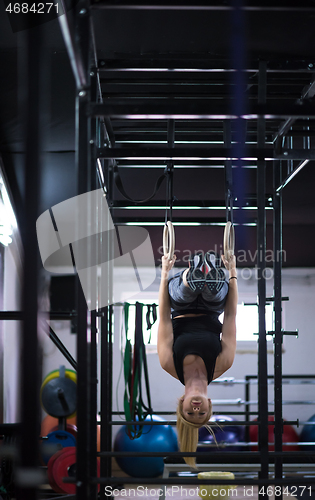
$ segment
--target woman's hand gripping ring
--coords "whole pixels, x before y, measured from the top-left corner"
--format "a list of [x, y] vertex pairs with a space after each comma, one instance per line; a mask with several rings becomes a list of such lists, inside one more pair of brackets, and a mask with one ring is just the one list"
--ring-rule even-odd
[[235, 240], [235, 236], [234, 227], [230, 221], [228, 221], [225, 226], [224, 235], [223, 247], [224, 251], [224, 256], [227, 261], [229, 261], [232, 255], [234, 255]]

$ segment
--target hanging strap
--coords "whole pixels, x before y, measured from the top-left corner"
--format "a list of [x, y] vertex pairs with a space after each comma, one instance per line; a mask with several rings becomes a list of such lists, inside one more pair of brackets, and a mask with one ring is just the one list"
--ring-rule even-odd
[[[166, 200], [165, 219], [165, 223], [163, 231], [163, 251], [164, 255], [168, 255], [169, 260], [173, 257], [175, 249], [175, 234], [172, 219], [173, 202], [176, 200], [173, 193], [173, 177], [174, 165], [172, 161], [168, 161], [166, 169], [167, 178], [166, 187]], [[175, 129], [174, 120], [168, 120], [168, 146], [174, 148]], [[169, 217], [168, 214], [168, 208], [169, 206]]]
[[[125, 390], [124, 397], [124, 409], [126, 421], [134, 421], [137, 419], [139, 422], [144, 421], [148, 414], [152, 414], [150, 391], [147, 362], [146, 357], [145, 347], [143, 339], [142, 311], [143, 305], [137, 302], [136, 307], [135, 336], [134, 347], [132, 356], [132, 348], [130, 340], [126, 338], [126, 345], [124, 361]], [[128, 424], [127, 427], [127, 433], [130, 439], [135, 439], [141, 436], [143, 430], [142, 426]], [[144, 404], [142, 396], [141, 382], [142, 372], [142, 365], [143, 367], [148, 405]], [[129, 305], [124, 307], [125, 321], [125, 326], [129, 316]], [[127, 325], [125, 329], [127, 330]]]
[[[224, 232], [223, 245], [223, 251], [224, 255], [227, 260], [234, 254], [235, 238], [233, 220], [233, 202], [234, 198], [233, 193], [233, 181], [232, 160], [225, 160], [225, 192], [226, 214], [226, 223]], [[231, 120], [224, 120], [224, 142], [226, 148], [231, 148]]]
[[124, 198], [135, 203], [145, 203], [151, 200], [156, 194], [164, 180], [167, 174], [167, 170], [165, 169], [162, 175], [157, 179], [154, 190], [153, 194], [149, 197], [145, 199], [141, 200], [135, 200], [128, 196], [123, 186], [117, 164], [115, 163], [113, 167], [113, 178], [117, 188]]
[[124, 358], [124, 377], [125, 381], [124, 402], [124, 410], [126, 421], [131, 421], [130, 400], [129, 395], [131, 392], [131, 388], [132, 384], [131, 380], [132, 368], [132, 348], [131, 343], [127, 336], [128, 336], [128, 331], [129, 309], [129, 304], [125, 302], [124, 307], [124, 316], [125, 330], [126, 340]]
[[[138, 366], [139, 370], [139, 399], [138, 416], [139, 420], [144, 420], [147, 415], [147, 413], [144, 416], [143, 411], [144, 408], [147, 412], [151, 409], [151, 402], [149, 384], [147, 364], [145, 349], [145, 346], [143, 338], [143, 304], [136, 302], [136, 320], [135, 343], [135, 348], [136, 362]], [[141, 377], [142, 365], [143, 367], [148, 402], [148, 406], [145, 405], [143, 401], [142, 394]]]
[[[129, 310], [130, 304], [126, 303], [124, 305], [124, 316], [125, 328], [126, 340], [124, 360], [124, 377], [125, 381], [124, 402], [124, 410], [126, 421], [131, 421], [135, 419], [135, 413], [137, 393], [138, 381], [138, 376], [135, 372], [133, 365], [132, 347], [131, 342], [127, 337], [128, 335]], [[133, 426], [127, 425], [127, 432], [130, 438], [133, 439], [142, 435]]]
[[153, 411], [151, 403], [150, 389], [149, 382], [148, 370], [147, 361], [144, 342], [142, 346], [143, 360], [143, 365], [145, 382], [146, 390], [146, 394], [148, 405], [145, 405], [142, 397], [142, 393], [141, 384], [140, 385], [140, 399], [142, 406], [146, 411], [144, 419], [148, 416], [146, 415], [152, 415]]
[[[232, 160], [225, 160], [225, 191], [226, 213], [226, 222], [230, 221], [233, 226], [233, 179], [232, 164]], [[231, 120], [224, 120], [224, 143], [226, 148], [231, 148]]]
[[[152, 304], [147, 306], [146, 320], [147, 324], [147, 330], [150, 330], [149, 338], [148, 340], [148, 344], [152, 343], [151, 342], [151, 336], [152, 330], [151, 332], [152, 327], [155, 323], [157, 320], [157, 308], [156, 304]], [[151, 319], [151, 311], [152, 313], [152, 322]]]
[[[173, 203], [175, 200], [173, 193], [173, 181], [174, 161], [168, 161], [167, 166], [165, 170], [167, 176], [166, 191], [166, 205], [169, 206], [169, 219], [168, 216], [168, 210], [166, 207], [165, 218], [165, 226], [168, 220], [172, 222], [172, 213]], [[175, 136], [175, 123], [174, 119], [169, 119], [167, 123], [167, 139], [169, 148], [174, 148]]]
[[[146, 321], [147, 323], [147, 330], [150, 330], [155, 322], [157, 321], [157, 308], [156, 304], [150, 304], [152, 305], [147, 305]], [[152, 322], [151, 319], [151, 312], [152, 314]]]

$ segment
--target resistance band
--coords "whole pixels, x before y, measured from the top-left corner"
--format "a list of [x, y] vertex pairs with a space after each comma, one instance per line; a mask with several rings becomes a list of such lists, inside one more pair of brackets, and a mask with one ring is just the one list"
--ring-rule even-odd
[[[156, 304], [152, 304], [147, 306], [146, 320], [147, 324], [147, 330], [150, 330], [150, 336], [149, 334], [148, 344], [152, 343], [151, 342], [151, 330], [153, 325], [157, 320], [157, 308]], [[151, 322], [151, 317], [152, 317], [152, 321]], [[152, 312], [152, 316], [151, 315]]]
[[[144, 421], [148, 415], [152, 415], [153, 411], [151, 405], [151, 401], [148, 371], [145, 347], [143, 339], [142, 319], [143, 305], [136, 301], [136, 315], [135, 328], [134, 345], [132, 350], [131, 340], [127, 338], [128, 329], [129, 309], [130, 304], [126, 303], [124, 306], [124, 311], [126, 339], [124, 362], [125, 394], [124, 392], [124, 410], [126, 421]], [[134, 439], [139, 438], [142, 434], [143, 426], [133, 425], [127, 424], [127, 432], [130, 439]], [[142, 386], [141, 382], [142, 374], [142, 367], [143, 369], [148, 405], [144, 404], [142, 396]]]

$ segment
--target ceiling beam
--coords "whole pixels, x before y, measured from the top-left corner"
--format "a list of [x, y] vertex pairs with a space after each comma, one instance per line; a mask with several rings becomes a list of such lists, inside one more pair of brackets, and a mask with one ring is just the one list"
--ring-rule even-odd
[[[182, 10], [221, 11], [231, 11], [236, 9], [236, 7], [222, 2], [205, 0], [199, 0], [195, 3], [190, 0], [174, 0], [170, 1], [160, 0], [154, 0], [152, 3], [147, 0], [92, 0], [92, 6], [99, 9], [122, 10]], [[265, 0], [248, 0], [239, 7], [240, 10], [249, 11], [265, 11], [270, 12], [274, 11], [289, 12], [315, 12], [314, 4], [310, 1], [304, 0], [300, 0], [298, 4], [293, 0]]]
[[[142, 118], [143, 119], [189, 119], [196, 120], [203, 119], [233, 119], [238, 118], [230, 111], [233, 109], [232, 102], [227, 100], [220, 102], [210, 99], [180, 99], [158, 98], [148, 99], [108, 98], [104, 104], [91, 103], [90, 110], [90, 115], [99, 117], [108, 116], [113, 118], [124, 119]], [[267, 119], [282, 118], [292, 118], [296, 119], [315, 118], [315, 104], [311, 101], [299, 103], [293, 103], [291, 98], [282, 102], [270, 102], [263, 104], [248, 103], [248, 109], [244, 109], [242, 118], [247, 119], [255, 119], [259, 116], [263, 116]]]
[[[221, 161], [228, 159], [236, 160], [234, 149], [205, 147], [183, 148], [179, 147], [173, 148], [164, 147], [158, 148], [157, 147], [149, 148], [144, 147], [139, 149], [127, 148], [97, 148], [97, 157], [105, 159], [137, 159], [141, 160], [156, 159], [163, 161], [172, 160], [177, 161], [181, 161], [189, 159], [193, 159], [198, 160], [203, 159], [207, 160], [214, 159]], [[246, 160], [255, 160], [259, 158], [264, 158], [270, 161], [275, 159], [292, 160], [296, 160], [315, 159], [315, 150], [307, 149], [284, 149], [279, 155], [271, 148], [265, 147], [263, 150], [253, 147], [246, 149], [245, 156]]]

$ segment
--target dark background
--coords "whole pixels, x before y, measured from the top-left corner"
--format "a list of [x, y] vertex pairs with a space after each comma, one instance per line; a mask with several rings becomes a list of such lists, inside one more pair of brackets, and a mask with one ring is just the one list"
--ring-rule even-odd
[[[146, 99], [150, 96], [186, 96], [198, 99], [211, 99], [213, 103], [223, 103], [236, 92], [232, 74], [228, 72], [199, 72], [183, 71], [165, 77], [157, 73], [148, 79], [140, 72], [117, 71], [117, 69], [143, 67], [189, 69], [233, 68], [258, 69], [260, 59], [267, 61], [267, 103], [294, 104], [313, 79], [315, 70], [315, 2], [300, 2], [297, 10], [284, 8], [295, 4], [291, 2], [272, 2], [273, 8], [260, 9], [244, 11], [237, 26], [230, 11], [220, 10], [197, 11], [191, 10], [127, 10], [105, 9], [92, 11], [98, 59], [106, 70], [101, 75], [103, 97]], [[43, 141], [40, 213], [68, 198], [76, 195], [75, 150], [75, 83], [57, 19], [44, 24], [44, 48], [42, 122]], [[24, 176], [23, 107], [25, 40], [25, 31], [13, 32], [4, 9], [4, 4], [0, 3], [0, 151], [20, 224], [23, 220]], [[283, 190], [283, 230], [284, 266], [314, 266], [315, 184], [314, 162], [310, 161]], [[224, 162], [196, 162], [191, 166], [188, 160], [186, 168], [175, 162], [174, 179], [174, 207], [195, 204], [207, 207], [219, 203], [224, 207], [225, 193]], [[225, 210], [205, 210], [173, 210], [173, 220], [188, 224], [176, 227], [176, 245], [179, 265], [183, 263], [189, 252], [210, 249], [220, 245], [223, 237], [223, 228], [209, 223], [225, 220]], [[116, 147], [164, 146], [167, 139], [167, 120], [129, 120], [111, 118]], [[223, 121], [189, 120], [175, 121], [175, 147], [200, 144], [202, 148], [223, 147]], [[122, 182], [130, 197], [140, 199], [150, 195], [164, 166], [150, 161], [132, 166], [130, 161], [120, 160], [119, 165]], [[157, 262], [160, 257], [165, 210], [116, 210], [112, 211], [114, 221], [140, 220], [139, 224], [145, 226], [145, 221], [160, 221], [160, 227], [148, 226]], [[243, 163], [244, 169], [234, 175], [234, 190], [241, 196], [256, 198], [256, 162]], [[237, 256], [247, 254], [240, 266], [254, 265], [250, 257], [256, 251], [256, 226], [245, 226], [243, 231], [236, 225]], [[245, 72], [238, 91], [245, 109], [258, 99], [258, 71]], [[285, 119], [266, 119], [266, 141], [272, 152], [273, 139]], [[248, 148], [257, 146], [257, 120], [247, 120], [246, 140]], [[235, 221], [254, 222], [257, 218], [256, 209], [235, 212]], [[273, 196], [272, 177], [272, 160], [266, 163], [267, 195]], [[267, 211], [267, 249], [272, 250], [272, 210]], [[296, 120], [292, 130], [300, 133], [306, 125], [315, 132], [314, 121]], [[152, 201], [166, 202], [165, 182]], [[114, 204], [120, 201], [128, 204], [115, 187], [113, 193]], [[293, 147], [301, 148], [302, 138], [296, 133]], [[235, 123], [232, 127], [232, 139], [237, 137]], [[287, 171], [287, 162], [283, 162], [283, 179]], [[189, 226], [188, 222], [202, 222], [201, 226]]]

